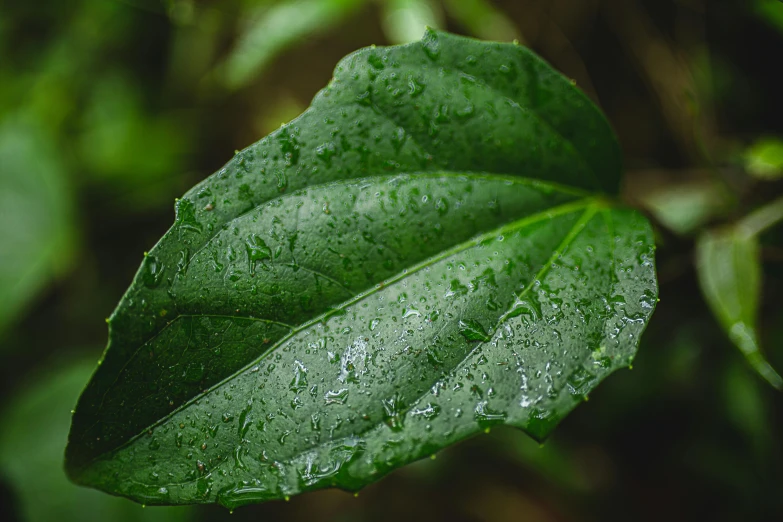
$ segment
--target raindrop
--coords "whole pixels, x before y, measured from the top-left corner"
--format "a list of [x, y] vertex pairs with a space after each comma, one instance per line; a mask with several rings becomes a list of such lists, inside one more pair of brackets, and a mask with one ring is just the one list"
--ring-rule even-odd
[[441, 410], [439, 406], [429, 403], [421, 409], [415, 409], [411, 412], [411, 416], [417, 417], [419, 416], [424, 418], [428, 420], [431, 420], [435, 418], [439, 415]]
[[264, 240], [255, 234], [252, 234], [246, 241], [246, 247], [250, 273], [251, 275], [255, 274], [256, 261], [262, 260], [271, 259], [271, 251]]
[[491, 340], [491, 339], [482, 325], [478, 321], [471, 319], [459, 320], [459, 332], [466, 340], [471, 342], [478, 341], [487, 342]]
[[368, 62], [372, 67], [376, 69], [381, 70], [385, 68], [382, 58], [376, 54], [372, 53], [368, 55]]
[[408, 80], [408, 94], [413, 98], [420, 96], [424, 91], [427, 85], [422, 81], [418, 79], [411, 75]]
[[382, 404], [384, 411], [384, 422], [394, 431], [401, 431], [404, 427], [404, 414], [402, 400], [401, 396], [398, 394], [395, 395], [387, 399], [382, 400]]
[[641, 307], [645, 309], [650, 310], [654, 309], [657, 300], [653, 292], [649, 290], [645, 290], [642, 295], [639, 301]]
[[175, 207], [175, 225], [184, 230], [188, 230], [198, 232], [202, 231], [202, 226], [197, 219], [195, 213], [195, 205], [188, 199], [185, 198], [176, 200]]
[[307, 377], [307, 370], [304, 366], [300, 361], [295, 361], [294, 366], [294, 376], [291, 382], [290, 381], [289, 389], [297, 393], [304, 389], [308, 386]]
[[431, 60], [436, 61], [440, 55], [440, 46], [439, 37], [436, 31], [428, 28], [422, 40], [422, 45], [425, 53]]
[[164, 274], [165, 266], [153, 255], [145, 255], [144, 265], [142, 273], [142, 280], [145, 286], [152, 289], [157, 287], [160, 283]]
[[483, 429], [494, 424], [502, 423], [507, 417], [507, 413], [502, 411], [495, 410], [489, 407], [487, 401], [481, 401], [476, 406], [474, 412], [474, 416], [476, 420]]
[[347, 400], [349, 392], [348, 388], [343, 388], [336, 391], [331, 390], [326, 392], [325, 396], [325, 400], [326, 404], [344, 404]]

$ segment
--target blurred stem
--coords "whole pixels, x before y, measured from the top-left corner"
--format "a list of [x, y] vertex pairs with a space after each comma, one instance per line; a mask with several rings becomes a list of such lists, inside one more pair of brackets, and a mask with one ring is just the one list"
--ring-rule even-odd
[[686, 62], [679, 51], [658, 29], [643, 8], [636, 0], [615, 0], [606, 3], [604, 12], [610, 25], [632, 57], [642, 76], [657, 99], [663, 115], [683, 152], [693, 159], [700, 159], [695, 141], [694, 130], [695, 105], [696, 105], [694, 80]]
[[571, 71], [579, 75], [578, 82], [579, 86], [590, 98], [599, 104], [599, 98], [584, 61], [569, 38], [555, 20], [551, 13], [552, 8], [551, 3], [548, 9], [541, 9], [541, 25], [544, 30], [541, 38], [543, 47], [551, 57], [552, 61], [565, 71]]
[[[693, 72], [682, 50], [665, 36], [655, 25], [653, 21], [637, 0], [611, 0], [605, 4], [606, 19], [618, 37], [625, 45], [632, 57], [642, 77], [656, 97], [662, 113], [680, 149], [694, 164], [705, 165], [716, 182], [720, 184], [727, 199], [737, 201], [736, 192], [728, 183], [714, 162], [708, 143], [713, 120], [712, 112], [699, 94]], [[704, 6], [700, 1], [695, 0], [696, 12], [703, 14]], [[698, 32], [704, 32], [703, 27], [698, 27]]]
[[483, 39], [501, 41], [511, 41], [517, 39], [522, 45], [526, 43], [518, 28], [501, 10], [497, 8], [488, 0], [445, 0], [446, 11], [469, 30], [473, 35]]
[[746, 216], [738, 223], [738, 227], [746, 237], [757, 236], [771, 226], [783, 220], [783, 196], [752, 212]]

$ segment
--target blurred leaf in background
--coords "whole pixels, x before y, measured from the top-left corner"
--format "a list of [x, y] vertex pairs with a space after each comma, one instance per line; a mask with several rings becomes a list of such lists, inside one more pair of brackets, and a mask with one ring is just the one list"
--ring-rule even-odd
[[498, 458], [507, 458], [518, 463], [523, 467], [535, 471], [542, 479], [546, 480], [571, 493], [589, 493], [594, 486], [589, 475], [580, 466], [572, 447], [563, 442], [554, 440], [541, 444], [530, 437], [521, 436], [517, 430], [499, 427], [491, 432], [490, 440], [484, 441], [489, 451], [499, 452]]
[[775, 442], [769, 427], [772, 423], [771, 406], [770, 402], [760, 388], [765, 384], [754, 376], [745, 365], [736, 362], [727, 367], [724, 375], [723, 394], [727, 412], [729, 418], [737, 430], [743, 433], [757, 454], [763, 458], [775, 451]]
[[755, 7], [758, 14], [771, 25], [783, 33], [783, 3], [778, 0], [755, 0]]
[[72, 195], [62, 160], [50, 134], [25, 115], [15, 115], [0, 121], [0, 239], [0, 333], [27, 308], [30, 301], [51, 281], [63, 275], [71, 266], [77, 246], [77, 233], [75, 228]]
[[245, 13], [240, 20], [241, 26], [237, 43], [218, 70], [223, 83], [231, 89], [242, 87], [262, 71], [267, 64], [288, 47], [314, 35], [328, 31], [362, 5], [367, 0], [289, 0], [278, 2], [259, 2]]
[[422, 29], [428, 27], [437, 28], [443, 26], [443, 12], [439, 4], [430, 0], [382, 0], [383, 10], [382, 21], [385, 34], [391, 43], [402, 44], [420, 40], [422, 33]]
[[169, 203], [176, 184], [176, 174], [182, 167], [182, 158], [190, 141], [191, 129], [167, 114], [151, 115], [145, 111], [139, 99], [141, 89], [128, 77], [118, 72], [108, 72], [98, 79], [81, 119], [82, 131], [78, 138], [78, 148], [83, 164], [93, 176], [93, 181], [112, 187], [114, 197], [121, 200], [123, 205], [134, 207], [137, 211]]
[[64, 362], [46, 370], [39, 370], [26, 388], [19, 390], [14, 400], [3, 409], [3, 423], [0, 429], [0, 472], [18, 495], [17, 507], [22, 520], [29, 522], [67, 521], [166, 522], [178, 522], [188, 520], [192, 514], [191, 508], [145, 508], [128, 500], [110, 496], [97, 491], [76, 486], [69, 482], [62, 467], [63, 448], [67, 437], [72, 409], [84, 384], [94, 369], [95, 360], [88, 360]]
[[660, 223], [676, 233], [682, 235], [690, 234], [707, 223], [717, 215], [721, 215], [731, 208], [731, 200], [726, 193], [726, 188], [710, 179], [704, 179], [680, 183], [675, 183], [659, 185], [647, 192], [640, 195], [640, 203], [653, 214]]
[[499, 41], [523, 41], [520, 31], [504, 12], [488, 0], [446, 0], [444, 4], [449, 15], [453, 17], [473, 35], [478, 38]]
[[760, 179], [767, 180], [774, 180], [783, 177], [783, 141], [775, 138], [764, 138], [757, 141], [745, 151], [745, 166], [748, 173]]
[[[232, 90], [244, 87], [263, 73], [273, 60], [289, 48], [333, 30], [363, 8], [373, 5], [380, 7], [382, 28], [389, 43], [398, 44], [419, 40], [426, 27], [443, 28], [446, 15], [451, 16], [466, 28], [469, 34], [477, 37], [499, 41], [509, 41], [520, 38], [519, 31], [503, 12], [486, 0], [450, 0], [443, 4], [435, 0], [292, 0], [270, 1], [248, 2], [240, 17], [237, 41], [215, 71], [222, 84]], [[170, 9], [170, 16], [190, 20], [192, 9]], [[184, 18], [181, 12], [189, 13]]]
[[696, 246], [696, 258], [697, 270], [702, 289], [708, 304], [733, 343], [739, 348], [753, 368], [773, 386], [779, 389], [783, 388], [783, 380], [763, 356], [759, 345], [758, 322], [758, 311], [761, 303], [762, 271], [758, 235], [783, 217], [783, 198], [752, 213], [735, 225], [705, 232], [698, 238]]

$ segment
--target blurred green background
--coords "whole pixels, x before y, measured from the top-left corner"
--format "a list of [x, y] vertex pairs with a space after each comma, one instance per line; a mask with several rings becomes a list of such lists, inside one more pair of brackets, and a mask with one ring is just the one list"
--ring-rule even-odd
[[[452, 521], [783, 520], [783, 396], [752, 372], [713, 318], [700, 292], [694, 265], [694, 238], [708, 228], [733, 221], [783, 194], [783, 97], [779, 79], [783, 49], [783, 3], [773, 0], [6, 0], [0, 4], [0, 413], [0, 511], [3, 520], [53, 521], [310, 520], [366, 521], [405, 520]], [[486, 39], [517, 40], [538, 52], [588, 93], [605, 110], [623, 145], [627, 172], [623, 199], [648, 213], [656, 225], [661, 301], [646, 334], [633, 370], [615, 374], [560, 426], [543, 448], [514, 430], [498, 429], [397, 471], [357, 496], [332, 489], [229, 513], [218, 507], [150, 508], [68, 484], [60, 466], [73, 405], [104, 347], [107, 317], [132, 279], [143, 255], [173, 222], [173, 199], [226, 162], [233, 154], [300, 113], [327, 82], [338, 59], [360, 47], [418, 40], [427, 25]], [[763, 286], [759, 339], [772, 365], [783, 369], [783, 227], [773, 227], [762, 236]]]

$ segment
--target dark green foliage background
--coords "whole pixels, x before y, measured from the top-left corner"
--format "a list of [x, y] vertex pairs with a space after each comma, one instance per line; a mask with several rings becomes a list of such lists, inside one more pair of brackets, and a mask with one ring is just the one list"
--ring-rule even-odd
[[[297, 115], [330, 77], [339, 58], [363, 46], [388, 43], [383, 2], [354, 2], [339, 16], [323, 12], [323, 27], [279, 48], [260, 71], [241, 85], [224, 85], [219, 71], [251, 11], [272, 2], [81, 1], [4, 2], [0, 10], [0, 133], [15, 137], [2, 151], [18, 165], [34, 165], [56, 188], [35, 199], [34, 213], [49, 219], [29, 221], [4, 200], [3, 220], [24, 239], [25, 226], [44, 243], [10, 243], [33, 268], [18, 295], [3, 299], [14, 309], [0, 308], [0, 390], [4, 414], [0, 439], [0, 511], [8, 520], [88, 519], [85, 514], [118, 513], [124, 520], [226, 520], [229, 514], [219, 507], [157, 511], [66, 484], [59, 465], [69, 423], [67, 412], [106, 341], [106, 318], [126, 289], [143, 255], [173, 222], [173, 199], [228, 161], [233, 150], [240, 149]], [[321, 491], [282, 502], [238, 509], [230, 520], [399, 520], [676, 520], [711, 519], [776, 520], [783, 511], [782, 398], [752, 373], [721, 331], [701, 298], [692, 263], [693, 239], [657, 227], [661, 303], [645, 335], [633, 370], [618, 372], [566, 419], [543, 448], [515, 431], [497, 429], [393, 474], [354, 497], [338, 491]], [[527, 44], [571, 78], [602, 106], [620, 139], [625, 157], [624, 198], [640, 207], [647, 194], [716, 174], [736, 195], [725, 210], [708, 218], [712, 224], [734, 219], [782, 192], [779, 182], [757, 183], [744, 173], [743, 148], [762, 136], [783, 134], [783, 102], [771, 57], [783, 53], [783, 36], [772, 3], [729, 1], [524, 1], [493, 2]], [[783, 369], [783, 312], [774, 297], [783, 290], [780, 229], [773, 229], [763, 237], [764, 278], [761, 341], [772, 364]], [[440, 20], [442, 29], [490, 37], [447, 8]], [[650, 65], [639, 50], [663, 41], [678, 59]], [[6, 176], [10, 162], [2, 162], [0, 176]]]

